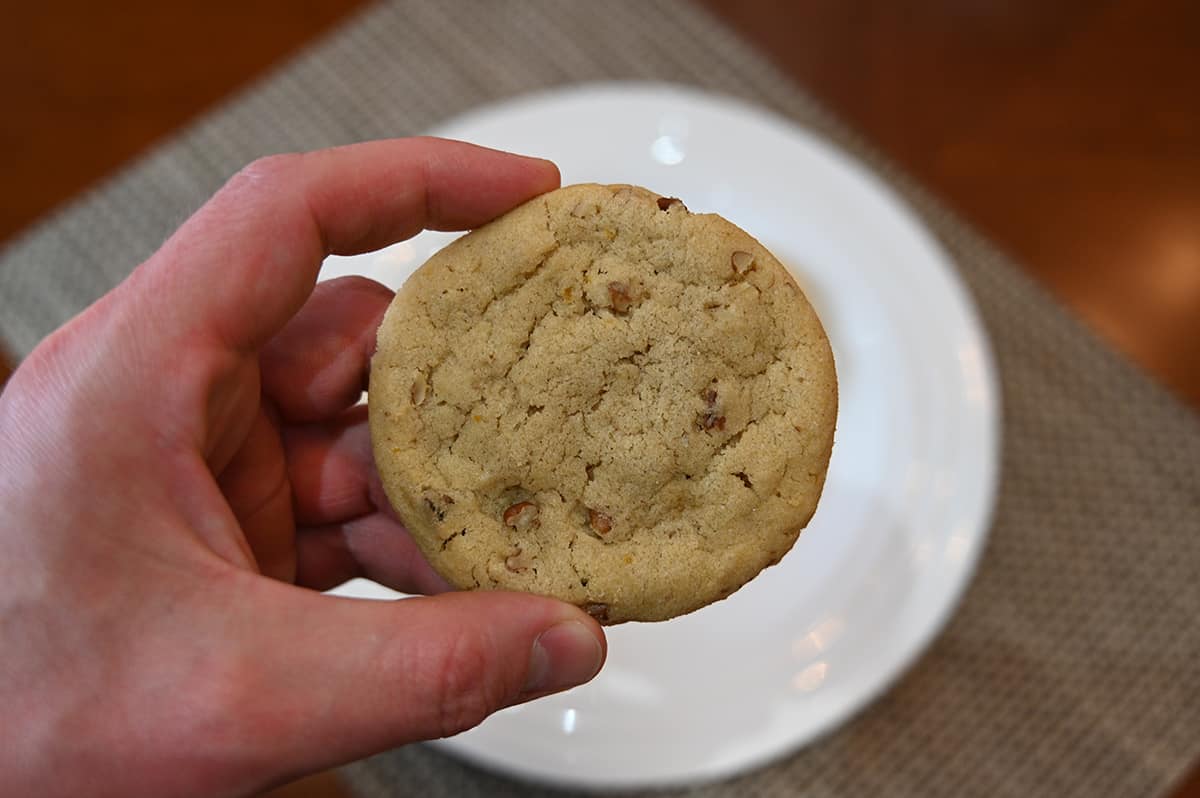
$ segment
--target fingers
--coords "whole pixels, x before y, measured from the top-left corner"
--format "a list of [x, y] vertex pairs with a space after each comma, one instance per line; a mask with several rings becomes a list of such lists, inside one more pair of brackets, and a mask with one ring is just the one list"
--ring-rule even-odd
[[318, 590], [328, 590], [354, 577], [362, 576], [403, 593], [432, 595], [453, 589], [428, 563], [406, 529], [383, 511], [342, 523], [301, 529], [297, 538], [297, 563], [296, 584]]
[[172, 312], [159, 314], [157, 335], [211, 338], [235, 350], [255, 349], [281, 329], [311, 293], [321, 261], [328, 253], [347, 254], [368, 251], [410, 236], [422, 229], [466, 229], [484, 223], [527, 199], [558, 186], [558, 171], [551, 163], [430, 137], [372, 142], [301, 154], [275, 156], [257, 161], [238, 174], [180, 229], [154, 257], [135, 273], [130, 289]]
[[253, 763], [255, 768], [289, 775], [341, 763], [416, 740], [448, 736], [474, 726], [497, 709], [587, 681], [600, 669], [605, 655], [604, 636], [598, 625], [578, 608], [549, 599], [514, 593], [456, 593], [389, 603], [330, 598], [261, 580], [263, 593], [246, 606], [267, 607], [246, 641], [247, 695], [241, 705], [225, 709], [239, 718], [236, 761]]
[[312, 421], [330, 417], [355, 403], [364, 389], [376, 340], [376, 331], [393, 295], [389, 289], [366, 278], [346, 277], [319, 284], [299, 312], [263, 348], [260, 359], [263, 390], [287, 419], [294, 421]]
[[[355, 558], [346, 538], [344, 524], [335, 524], [307, 529], [297, 535], [296, 545], [297, 565], [295, 581], [297, 585], [319, 591], [326, 591], [338, 586], [351, 579], [365, 575], [364, 571]], [[419, 592], [389, 585], [394, 589], [412, 593]]]
[[371, 484], [374, 474], [366, 406], [353, 408], [324, 424], [289, 426], [283, 429], [283, 439], [296, 523], [303, 526], [328, 524], [352, 519], [374, 511], [377, 505], [371, 493]]
[[355, 407], [328, 423], [285, 428], [283, 436], [296, 521], [297, 584], [323, 591], [356, 576], [364, 576], [392, 588], [408, 593], [432, 594], [449, 590], [450, 586], [432, 570], [403, 526], [394, 518], [374, 469], [365, 407]]
[[243, 533], [261, 573], [290, 583], [295, 577], [296, 563], [291, 495], [279, 434], [261, 408], [240, 447], [219, 473], [218, 483]]

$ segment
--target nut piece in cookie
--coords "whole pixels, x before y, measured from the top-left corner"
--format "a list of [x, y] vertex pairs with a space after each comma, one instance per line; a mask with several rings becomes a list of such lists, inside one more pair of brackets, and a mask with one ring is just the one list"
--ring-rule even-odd
[[524, 501], [510, 506], [504, 512], [502, 517], [505, 524], [519, 531], [525, 531], [539, 525], [538, 517], [540, 512], [538, 506], [532, 502]]
[[704, 401], [704, 409], [697, 419], [697, 426], [701, 429], [707, 431], [715, 430], [724, 432], [726, 421], [725, 416], [721, 414], [719, 397], [716, 387], [716, 380], [713, 380], [712, 384], [704, 390], [702, 397]]
[[735, 274], [739, 276], [743, 276], [755, 269], [754, 256], [748, 252], [738, 250], [733, 252], [730, 259], [732, 268]]
[[612, 530], [613, 526], [613, 519], [606, 513], [593, 509], [588, 509], [588, 523], [591, 530], [598, 536], [602, 538], [609, 534]]

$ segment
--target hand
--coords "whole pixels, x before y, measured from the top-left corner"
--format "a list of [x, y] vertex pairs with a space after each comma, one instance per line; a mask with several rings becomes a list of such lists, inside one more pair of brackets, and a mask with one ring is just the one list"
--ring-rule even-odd
[[268, 158], [245, 168], [123, 283], [49, 338], [18, 368], [0, 399], [0, 682], [0, 795], [232, 795], [249, 793], [293, 777], [415, 740], [448, 735], [475, 725], [498, 708], [584, 682], [597, 672], [606, 652], [602, 631], [583, 611], [553, 600], [518, 593], [452, 593], [393, 602], [363, 602], [315, 593], [360, 573], [407, 592], [436, 592], [445, 584], [429, 569], [375, 487], [365, 415], [356, 407], [390, 291], [365, 279], [343, 279], [313, 287], [324, 256], [370, 251], [428, 228], [454, 231], [477, 226], [559, 183], [554, 165], [447, 141], [414, 138]]

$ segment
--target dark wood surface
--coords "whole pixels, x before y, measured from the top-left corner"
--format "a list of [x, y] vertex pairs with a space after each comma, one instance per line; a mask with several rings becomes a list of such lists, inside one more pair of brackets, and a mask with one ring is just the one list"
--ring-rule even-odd
[[[914, 0], [905, 4], [881, 0], [701, 0], [1013, 255], [1087, 324], [1195, 408], [1200, 406], [1200, 30], [1200, 4], [1184, 0], [980, 0]], [[253, 0], [241, 2], [129, 0], [115, 7], [78, 0], [10, 4], [0, 31], [0, 77], [6, 109], [0, 132], [0, 167], [8, 189], [0, 196], [1, 242], [361, 7], [363, 0]], [[274, 798], [346, 795], [330, 773], [273, 791]], [[1176, 794], [1200, 798], [1200, 771], [1194, 771]]]
[[1093, 328], [1196, 407], [1200, 407], [1200, 223], [1200, 4], [1190, 0], [1119, 0], [1104, 2], [1017, 0], [920, 0], [898, 3], [887, 0], [802, 0], [785, 14], [770, 0], [707, 1], [774, 60], [1013, 254]]

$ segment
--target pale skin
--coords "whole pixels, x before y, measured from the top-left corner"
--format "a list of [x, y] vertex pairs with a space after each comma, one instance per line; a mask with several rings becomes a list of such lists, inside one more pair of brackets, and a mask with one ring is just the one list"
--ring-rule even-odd
[[[369, 251], [428, 229], [468, 230], [559, 184], [558, 170], [549, 163], [429, 138], [378, 142], [261, 160], [241, 171], [123, 283], [44, 341], [15, 372], [0, 398], [0, 704], [0, 795], [238, 796], [410, 741], [444, 736], [471, 727], [499, 708], [586, 682], [602, 667], [606, 649], [601, 628], [578, 607], [521, 593], [448, 593], [390, 512], [374, 475], [364, 411], [353, 406], [364, 388], [377, 325], [392, 295], [380, 285], [356, 277], [313, 286], [324, 255]], [[360, 574], [407, 592], [441, 595], [381, 603], [327, 597], [317, 592]]]

